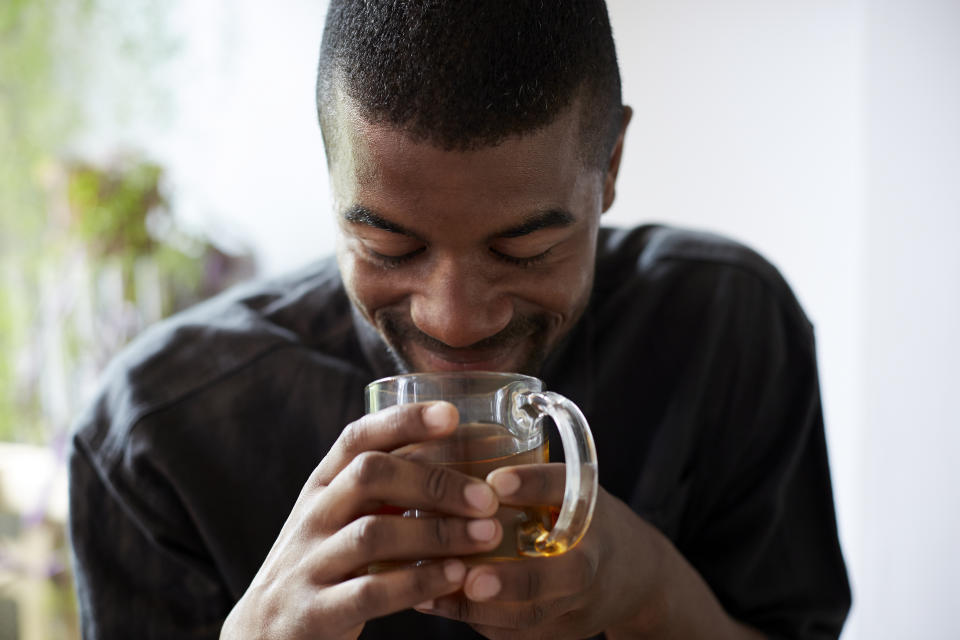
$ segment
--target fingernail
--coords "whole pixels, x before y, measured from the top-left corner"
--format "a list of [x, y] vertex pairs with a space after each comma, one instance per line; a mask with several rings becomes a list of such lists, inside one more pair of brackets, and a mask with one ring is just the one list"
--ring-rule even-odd
[[487, 600], [497, 595], [501, 589], [501, 584], [499, 580], [495, 575], [487, 573], [482, 573], [473, 580], [469, 588], [469, 597], [474, 600]]
[[479, 511], [486, 511], [494, 504], [495, 496], [488, 484], [477, 482], [472, 482], [464, 487], [464, 497], [468, 504]]
[[489, 477], [488, 482], [495, 490], [498, 496], [505, 497], [512, 495], [520, 488], [521, 482], [520, 478], [517, 474], [507, 471], [493, 474]]
[[473, 520], [467, 523], [467, 531], [469, 536], [474, 540], [480, 542], [487, 542], [493, 539], [496, 533], [496, 526], [493, 520], [489, 519]]
[[463, 579], [466, 572], [466, 568], [462, 561], [456, 560], [447, 560], [444, 564], [443, 568], [444, 574], [447, 580], [452, 583], [459, 583]]
[[434, 609], [435, 605], [435, 601], [432, 599], [421, 603], [413, 607], [418, 610], [425, 611], [430, 611]]
[[451, 404], [447, 402], [436, 402], [425, 408], [422, 412], [422, 420], [426, 428], [431, 431], [442, 431], [447, 429], [457, 421], [457, 413], [455, 407]]

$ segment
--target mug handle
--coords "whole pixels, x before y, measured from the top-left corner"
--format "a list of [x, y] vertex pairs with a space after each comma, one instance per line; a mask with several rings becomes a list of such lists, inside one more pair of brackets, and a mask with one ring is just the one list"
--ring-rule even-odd
[[519, 535], [518, 550], [521, 555], [534, 557], [558, 555], [573, 547], [585, 534], [591, 521], [598, 493], [598, 467], [594, 441], [586, 419], [578, 407], [562, 395], [552, 392], [533, 392], [525, 391], [516, 393], [514, 405], [514, 419], [523, 426], [531, 427], [545, 416], [552, 418], [560, 434], [566, 463], [566, 480], [563, 501], [557, 521], [550, 531], [535, 531], [531, 536]]

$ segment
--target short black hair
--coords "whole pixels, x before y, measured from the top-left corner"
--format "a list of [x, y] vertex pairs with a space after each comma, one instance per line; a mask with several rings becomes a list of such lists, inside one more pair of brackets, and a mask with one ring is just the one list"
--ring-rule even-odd
[[317, 81], [317, 109], [328, 155], [338, 87], [352, 100], [367, 121], [399, 127], [409, 135], [448, 150], [469, 150], [498, 144], [507, 137], [531, 132], [552, 122], [559, 113], [579, 99], [582, 154], [586, 164], [604, 169], [620, 130], [622, 115], [620, 78], [608, 14], [603, 0], [331, 0], [323, 35]]

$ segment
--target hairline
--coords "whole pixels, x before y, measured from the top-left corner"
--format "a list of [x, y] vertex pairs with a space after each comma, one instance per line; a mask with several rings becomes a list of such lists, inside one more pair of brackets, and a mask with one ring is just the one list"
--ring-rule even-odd
[[[446, 145], [424, 132], [414, 124], [385, 124], [418, 142], [424, 142], [439, 149], [464, 152], [495, 147], [512, 138], [522, 138], [535, 133], [552, 124], [568, 110], [578, 107], [577, 119], [578, 139], [578, 156], [584, 169], [605, 171], [609, 157], [616, 143], [616, 135], [611, 134], [614, 114], [607, 113], [608, 122], [590, 121], [589, 110], [598, 103], [608, 102], [598, 97], [599, 92], [589, 88], [589, 78], [583, 78], [572, 92], [564, 107], [556, 111], [549, 120], [537, 126], [517, 132], [511, 132], [490, 140], [477, 137], [465, 140], [463, 144]], [[339, 114], [352, 107], [366, 123], [377, 123], [376, 113], [372, 113], [359, 101], [351, 96], [340, 63], [334, 58], [325, 62], [321, 57], [315, 97], [319, 124], [323, 141], [328, 170], [332, 170], [335, 142], [330, 130]], [[623, 108], [621, 103], [611, 107], [616, 112], [617, 131]], [[602, 147], [602, 154], [596, 150], [596, 146]], [[610, 111], [610, 106], [604, 103], [605, 110]]]

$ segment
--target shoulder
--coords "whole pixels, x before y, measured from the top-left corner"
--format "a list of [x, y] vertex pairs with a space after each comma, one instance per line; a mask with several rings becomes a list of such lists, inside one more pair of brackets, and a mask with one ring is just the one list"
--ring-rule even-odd
[[599, 236], [595, 290], [597, 307], [621, 306], [624, 300], [642, 301], [645, 307], [653, 305], [666, 312], [701, 320], [721, 314], [730, 319], [752, 314], [760, 308], [774, 307], [787, 323], [812, 341], [812, 327], [790, 287], [777, 268], [755, 250], [734, 240], [712, 233], [659, 225], [649, 225], [627, 229], [603, 228]]
[[75, 424], [76, 437], [98, 458], [108, 459], [120, 453], [133, 426], [150, 414], [171, 406], [212, 385], [229, 383], [230, 377], [281, 350], [310, 350], [336, 358], [345, 351], [353, 333], [349, 305], [334, 261], [329, 258], [284, 277], [241, 285], [150, 327], [128, 345], [109, 365], [102, 376], [98, 393]]

